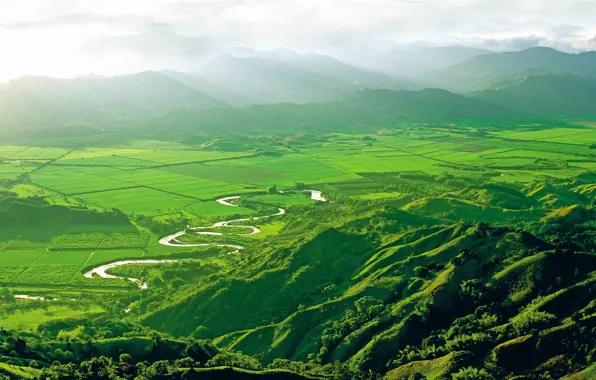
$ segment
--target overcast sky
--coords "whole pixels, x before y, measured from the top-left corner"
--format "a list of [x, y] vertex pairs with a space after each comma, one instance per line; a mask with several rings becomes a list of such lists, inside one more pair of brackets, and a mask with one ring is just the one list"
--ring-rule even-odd
[[368, 44], [383, 48], [391, 48], [392, 42], [403, 43], [426, 41], [436, 45], [462, 45], [501, 50], [517, 50], [533, 46], [550, 46], [570, 52], [596, 49], [596, 1], [556, 0], [444, 0], [440, 1], [414, 0], [0, 0], [0, 46], [3, 50], [0, 62], [0, 79], [32, 74], [65, 77], [86, 74], [116, 74], [151, 68], [178, 68], [178, 60], [191, 58], [199, 61], [231, 46], [252, 46], [259, 49], [269, 49], [283, 46], [303, 51], [314, 50], [323, 51], [330, 46]]

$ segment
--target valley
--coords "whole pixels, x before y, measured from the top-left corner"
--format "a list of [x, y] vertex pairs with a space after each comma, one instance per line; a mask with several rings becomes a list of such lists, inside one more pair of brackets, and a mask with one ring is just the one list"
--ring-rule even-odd
[[[288, 370], [307, 376], [337, 376], [330, 364], [339, 360], [351, 378], [372, 371], [393, 379], [418, 373], [441, 376], [471, 365], [519, 374], [535, 370], [553, 355], [588, 346], [594, 306], [589, 295], [594, 287], [594, 182], [596, 127], [589, 122], [503, 126], [443, 124], [410, 124], [385, 128], [362, 126], [350, 131], [273, 132], [263, 135], [206, 133], [191, 140], [162, 140], [111, 133], [32, 140], [16, 140], [1, 148], [2, 197], [0, 208], [6, 217], [0, 247], [0, 271], [3, 293], [2, 327], [48, 336], [49, 342], [67, 335], [72, 355], [85, 355], [75, 346], [86, 339], [94, 320], [119, 320], [127, 338], [110, 333], [97, 342], [112, 350], [124, 350], [130, 339], [146, 339], [149, 330], [161, 333], [165, 350], [181, 338], [212, 342], [211, 356], [226, 366], [255, 371]], [[506, 357], [538, 335], [547, 349], [523, 366], [511, 366]], [[556, 343], [556, 331], [571, 331], [573, 342]], [[578, 370], [587, 363], [579, 356], [572, 363]]]
[[[222, 21], [216, 28], [247, 39], [234, 43], [219, 35], [190, 36], [192, 27], [207, 26], [206, 20], [172, 28], [199, 4], [155, 0], [142, 13], [137, 4], [113, 4], [118, 11], [135, 10], [126, 17], [110, 17], [104, 1], [107, 14], [77, 14], [83, 2], [54, 20], [50, 2], [37, 11], [0, 12], [0, 38], [13, 50], [0, 65], [0, 189], [0, 378], [54, 380], [202, 379], [435, 380], [584, 380], [596, 378], [596, 87], [593, 27], [579, 28], [552, 20], [568, 8], [558, 3], [540, 21], [527, 3], [528, 24], [509, 23], [498, 30], [482, 25], [448, 31], [453, 16], [474, 20], [484, 12], [492, 18], [508, 6], [494, 2], [460, 5], [441, 3], [440, 13], [454, 12], [437, 28], [444, 45], [362, 35], [372, 11], [400, 2], [378, 2], [357, 13], [358, 2], [346, 2], [325, 17], [300, 25], [300, 39], [317, 39], [307, 47], [276, 45], [291, 33], [276, 22], [273, 2], [203, 2], [198, 12]], [[38, 28], [61, 30], [66, 19], [73, 29], [107, 23], [111, 32], [85, 44], [101, 28], [49, 38], [39, 55], [32, 49]], [[434, 8], [431, 1], [391, 9], [373, 30], [412, 29], [427, 12], [396, 22], [389, 17], [409, 9]], [[259, 50], [247, 42], [265, 26], [280, 30], [266, 34], [271, 50]], [[354, 13], [352, 24], [310, 37], [312, 25], [329, 25]], [[595, 9], [585, 1], [571, 11], [591, 15]], [[4, 19], [29, 14], [30, 23]], [[244, 34], [235, 27], [253, 18]], [[533, 35], [542, 27], [550, 30], [546, 37]], [[154, 23], [169, 12], [179, 17]], [[55, 50], [54, 44], [82, 44]], [[528, 36], [512, 36], [527, 26]], [[549, 40], [567, 32], [557, 43]], [[55, 78], [39, 74], [60, 72]]]

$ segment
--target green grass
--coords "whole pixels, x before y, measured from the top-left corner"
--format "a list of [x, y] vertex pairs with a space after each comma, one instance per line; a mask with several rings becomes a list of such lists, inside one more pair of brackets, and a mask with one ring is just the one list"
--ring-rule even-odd
[[[82, 204], [105, 209], [117, 208], [127, 213], [159, 215], [185, 213], [212, 220], [258, 215], [258, 211], [245, 207], [228, 207], [214, 201], [221, 196], [250, 194], [274, 184], [281, 188], [289, 188], [300, 182], [328, 192], [352, 196], [362, 201], [384, 202], [407, 195], [418, 187], [424, 190], [438, 185], [431, 180], [412, 180], [410, 191], [397, 186], [406, 183], [399, 175], [404, 172], [420, 172], [430, 174], [450, 173], [459, 179], [461, 173], [456, 167], [479, 167], [483, 180], [515, 184], [527, 183], [546, 176], [565, 178], [596, 167], [594, 151], [580, 145], [567, 145], [581, 138], [591, 138], [595, 128], [508, 129], [491, 131], [491, 136], [471, 137], [462, 132], [438, 127], [430, 131], [423, 128], [395, 130], [395, 135], [330, 134], [312, 141], [305, 139], [298, 146], [298, 152], [279, 147], [277, 142], [270, 142], [278, 152], [255, 156], [247, 153], [256, 148], [267, 148], [267, 141], [262, 139], [232, 138], [215, 141], [205, 150], [179, 143], [153, 140], [141, 140], [123, 143], [110, 140], [103, 146], [70, 149], [59, 146], [1, 146], [0, 156], [15, 161], [5, 161], [6, 173], [19, 174], [33, 169], [43, 162], [63, 156], [58, 160], [31, 174], [31, 183], [19, 184], [9, 189], [22, 197], [43, 197], [53, 204]], [[111, 230], [109, 226], [36, 226], [22, 230], [4, 231], [0, 237], [0, 272], [4, 278], [23, 284], [63, 284], [84, 281], [78, 278], [82, 267], [121, 259], [141, 257], [148, 242], [146, 257], [165, 257], [180, 253], [183, 249], [160, 246], [157, 242], [160, 236], [134, 230]], [[404, 210], [416, 213], [431, 213], [452, 219], [463, 213], [473, 220], [511, 221], [534, 216], [518, 210], [506, 210], [473, 204], [466, 200], [440, 199], [436, 196], [410, 203]], [[250, 195], [245, 198], [264, 205], [283, 207], [316, 205], [305, 192], [296, 194]], [[261, 226], [262, 233], [245, 239], [269, 239], [277, 235], [287, 222], [276, 220]], [[533, 166], [536, 158], [543, 159], [544, 167]], [[52, 267], [53, 276], [43, 272], [46, 267]], [[22, 159], [36, 160], [37, 164], [25, 164]], [[568, 163], [568, 169], [556, 166], [563, 162]], [[438, 194], [446, 194], [449, 190], [441, 189]], [[465, 172], [473, 177], [476, 172]]]
[[[28, 310], [8, 315], [4, 317], [0, 323], [0, 327], [7, 329], [10, 329], [24, 331], [35, 330], [40, 325], [47, 322], [67, 318], [73, 318], [87, 316], [105, 312], [102, 308], [96, 306], [86, 309], [75, 309], [70, 306], [49, 306], [46, 310], [38, 309]], [[27, 301], [17, 301], [20, 302], [29, 302]]]
[[[119, 208], [126, 212], [146, 213], [186, 211], [203, 216], [240, 214], [251, 214], [247, 209], [231, 211], [208, 203], [196, 203], [227, 195], [243, 194], [275, 184], [282, 187], [297, 183], [320, 184], [360, 181], [359, 173], [380, 173], [419, 172], [432, 173], [453, 172], [457, 166], [468, 166], [496, 172], [493, 177], [500, 182], [528, 182], [542, 175], [567, 178], [588, 170], [596, 169], [596, 155], [586, 146], [560, 143], [561, 136], [590, 138], [596, 129], [579, 127], [535, 130], [513, 129], [493, 133], [493, 137], [470, 137], [460, 133], [448, 132], [440, 135], [435, 132], [398, 132], [396, 136], [372, 135], [372, 143], [359, 140], [367, 135], [334, 134], [321, 142], [301, 145], [298, 153], [287, 150], [281, 153], [249, 157], [243, 151], [233, 152], [195, 150], [191, 147], [173, 144], [176, 149], [150, 149], [169, 144], [151, 141], [134, 143], [132, 147], [112, 147], [78, 149], [61, 158], [56, 165], [50, 165], [32, 174], [32, 181], [61, 194], [71, 195], [91, 205], [103, 208]], [[45, 157], [53, 157], [64, 149], [35, 148], [32, 152], [46, 151]], [[19, 188], [21, 194], [51, 196], [33, 188]], [[385, 191], [376, 187], [370, 191], [353, 191], [351, 195], [363, 195]], [[5, 147], [8, 153], [18, 151], [24, 147]], [[95, 165], [99, 166], [57, 166], [62, 164]], [[540, 163], [533, 162], [537, 158], [543, 159]]]
[[242, 216], [252, 215], [256, 213], [256, 210], [251, 209], [243, 207], [233, 207], [222, 205], [214, 201], [202, 201], [189, 204], [184, 210], [193, 214], [207, 217], [212, 216], [222, 216], [226, 217], [235, 215]]
[[41, 370], [37, 369], [26, 367], [12, 365], [4, 363], [0, 363], [0, 374], [5, 374], [9, 376], [9, 378], [30, 379], [34, 379], [41, 375]]
[[[177, 164], [189, 162], [196, 162], [209, 161], [233, 158], [245, 155], [248, 153], [237, 153], [195, 150], [187, 146], [182, 146], [186, 149], [158, 149], [136, 148], [119, 148], [115, 147], [111, 148], [90, 148], [78, 149], [59, 159], [56, 164], [73, 165], [88, 165], [131, 166], [136, 167], [153, 166], [157, 166], [167, 164]], [[174, 148], [181, 146], [173, 145]]]
[[398, 198], [404, 195], [403, 193], [395, 192], [376, 192], [367, 194], [361, 195], [359, 195], [358, 198], [366, 200], [372, 200], [390, 198]]
[[90, 255], [90, 251], [46, 251], [13, 281], [17, 283], [32, 284], [66, 284], [75, 276], [79, 274], [81, 268]]
[[69, 152], [67, 149], [50, 147], [28, 147], [10, 156], [11, 159], [17, 159], [36, 160], [43, 159], [47, 160], [51, 159], [55, 159]]
[[260, 203], [266, 203], [284, 206], [286, 207], [297, 206], [312, 205], [318, 203], [318, 201], [312, 200], [310, 193], [304, 192], [306, 193], [300, 193], [292, 194], [294, 193], [282, 194], [269, 194], [265, 195], [253, 196], [250, 199], [254, 200]]
[[453, 353], [431, 360], [416, 361], [400, 367], [389, 372], [386, 376], [386, 380], [395, 380], [413, 378], [417, 374], [423, 375], [425, 378], [430, 380], [442, 378], [456, 363], [456, 359], [457, 355]]
[[182, 196], [167, 193], [157, 190], [139, 187], [131, 189], [115, 190], [85, 194], [77, 196], [84, 201], [90, 204], [107, 209], [116, 208], [128, 213], [150, 213], [172, 211], [177, 211], [182, 209], [186, 205], [194, 201], [193, 199]]
[[89, 255], [88, 260], [84, 264], [85, 267], [89, 267], [93, 266], [107, 263], [120, 260], [141, 258], [143, 254], [142, 250], [126, 249], [120, 249], [116, 250], [96, 251]]

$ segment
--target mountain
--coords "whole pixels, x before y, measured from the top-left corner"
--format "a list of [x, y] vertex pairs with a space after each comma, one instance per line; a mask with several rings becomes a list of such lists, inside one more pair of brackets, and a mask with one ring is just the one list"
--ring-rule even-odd
[[567, 54], [550, 48], [538, 47], [528, 49], [518, 52], [510, 52], [497, 54], [479, 55], [459, 64], [430, 73], [428, 79], [440, 84], [445, 88], [460, 91], [467, 91], [476, 90], [492, 82], [523, 73], [527, 74], [534, 73], [556, 72], [565, 71], [577, 76], [591, 77], [596, 78], [596, 52], [592, 51], [578, 54]]
[[283, 60], [289, 60], [299, 58], [300, 54], [292, 50], [284, 48], [279, 48], [271, 50], [267, 50], [263, 51], [247, 47], [238, 47], [234, 48], [231, 48], [228, 52], [230, 55], [241, 58], [254, 57], [266, 59]]
[[[299, 219], [269, 241], [269, 245], [280, 244], [278, 252], [264, 244], [254, 254], [220, 278], [148, 311], [141, 321], [147, 326], [178, 336], [191, 335], [214, 340], [219, 347], [259, 356], [268, 364], [281, 357], [299, 361], [313, 360], [324, 363], [345, 362], [357, 368], [378, 373], [394, 371], [389, 378], [401, 379], [416, 378], [415, 373], [442, 375], [430, 378], [443, 378], [456, 367], [499, 366], [507, 375], [543, 370], [556, 355], [569, 355], [580, 347], [590, 347], [595, 337], [589, 335], [595, 319], [590, 301], [596, 279], [589, 274], [596, 269], [596, 258], [591, 254], [565, 252], [530, 234], [508, 227], [491, 227], [485, 224], [455, 223], [447, 225], [424, 210], [369, 207], [342, 211], [332, 205]], [[382, 245], [377, 244], [368, 228], [376, 223], [384, 240]], [[409, 225], [410, 230], [391, 233], [392, 223]], [[519, 352], [534, 352], [526, 361], [511, 360]], [[230, 313], [231, 304], [244, 313]], [[534, 350], [537, 341], [541, 341], [540, 350]], [[316, 215], [316, 223], [307, 220]]]
[[414, 89], [420, 87], [413, 83], [393, 78], [386, 75], [359, 69], [327, 56], [310, 54], [293, 58], [286, 54], [284, 59], [263, 58], [252, 56], [241, 58], [230, 55], [224, 55], [204, 66], [198, 72], [193, 72], [192, 76], [199, 78], [199, 83], [194, 79], [195, 86], [217, 95], [231, 104], [241, 105], [286, 102], [305, 103], [338, 99], [363, 87], [398, 89]]
[[26, 127], [60, 126], [67, 125], [116, 123], [148, 118], [179, 107], [196, 108], [225, 107], [226, 103], [164, 75], [153, 72], [144, 72], [139, 74], [109, 78], [81, 78], [65, 80], [40, 77], [25, 77], [0, 86], [0, 126], [5, 127], [15, 126]]
[[291, 104], [283, 103], [224, 109], [200, 110], [175, 110], [152, 120], [146, 124], [146, 128], [166, 131], [170, 135], [176, 131], [182, 134], [211, 132], [232, 133], [250, 130], [256, 133], [282, 129], [289, 133], [308, 129], [334, 131], [346, 131], [356, 129], [370, 130], [412, 123], [465, 123], [494, 124], [527, 121], [526, 114], [522, 112], [508, 109], [502, 106], [488, 103], [439, 89], [427, 89], [419, 91], [372, 89], [365, 88], [338, 101], [303, 104]]
[[424, 81], [427, 72], [441, 69], [458, 64], [476, 56], [494, 53], [490, 50], [459, 46], [432, 46], [423, 42], [407, 44], [397, 44], [391, 41], [376, 41], [364, 38], [364, 39], [347, 42], [343, 41], [336, 41], [322, 46], [317, 50], [337, 58], [343, 62], [359, 67], [380, 72], [399, 77], [414, 78], [418, 81]]
[[528, 76], [518, 81], [509, 81], [491, 84], [487, 89], [470, 94], [472, 98], [486, 102], [496, 104], [521, 111], [530, 112], [540, 116], [588, 118], [596, 116], [596, 107], [594, 103], [596, 96], [596, 79], [588, 78], [581, 78], [565, 72], [542, 75], [534, 75]]
[[[386, 54], [380, 61], [385, 66], [381, 71], [396, 75], [402, 75], [413, 76], [417, 79], [427, 71], [437, 70], [461, 63], [467, 60], [480, 55], [489, 55], [494, 53], [489, 50], [458, 46], [431, 47], [425, 46], [410, 46], [394, 50]], [[379, 64], [378, 60], [375, 65]]]

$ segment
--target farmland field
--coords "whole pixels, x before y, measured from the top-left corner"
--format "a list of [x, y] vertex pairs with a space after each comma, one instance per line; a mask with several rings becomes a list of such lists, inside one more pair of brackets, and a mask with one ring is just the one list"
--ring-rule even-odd
[[[40, 310], [36, 309], [29, 311], [26, 310], [20, 313], [17, 313], [6, 318], [2, 322], [3, 327], [9, 329], [16, 329], [24, 331], [28, 331], [36, 329], [41, 324], [52, 321], [67, 318], [73, 318], [87, 316], [97, 314], [101, 314], [104, 310], [98, 307], [86, 308], [75, 310], [69, 305], [65, 305], [63, 306], [51, 306], [44, 310]], [[19, 301], [23, 303], [28, 301]]]
[[[409, 132], [408, 137], [382, 135], [332, 135], [322, 143], [302, 146], [296, 151], [278, 151], [269, 155], [252, 155], [247, 152], [206, 151], [188, 146], [178, 149], [151, 149], [162, 145], [147, 139], [131, 143], [134, 148], [93, 148], [71, 149], [44, 147], [6, 146], [0, 150], [4, 155], [25, 157], [27, 152], [31, 154], [30, 158], [52, 160], [42, 168], [5, 164], [6, 170], [0, 172], [10, 177], [33, 171], [30, 186], [39, 185], [41, 190], [35, 191], [22, 188], [21, 193], [25, 195], [27, 191], [49, 198], [50, 192], [102, 209], [118, 208], [128, 213], [169, 213], [183, 210], [196, 214], [213, 215], [212, 207], [198, 202], [211, 200], [219, 196], [248, 193], [274, 184], [283, 187], [291, 187], [297, 182], [323, 185], [358, 180], [362, 173], [381, 173], [422, 172], [439, 174], [467, 168], [481, 168], [486, 172], [493, 168], [496, 178], [505, 172], [509, 177], [516, 176], [523, 182], [529, 171], [535, 176], [571, 177], [596, 166], [596, 152], [580, 142], [596, 138], [596, 127], [579, 126], [575, 128], [550, 128], [526, 131], [521, 127], [505, 132], [491, 132], [485, 137], [470, 137], [460, 132], [427, 134]], [[230, 214], [226, 209], [222, 214]]]
[[[159, 311], [162, 303], [154, 301], [159, 294], [175, 294], [170, 302], [184, 302], [185, 293], [175, 289], [206, 288], [229, 275], [229, 288], [234, 288], [235, 278], [250, 277], [249, 284], [270, 270], [261, 271], [260, 252], [270, 252], [270, 246], [288, 244], [274, 260], [277, 265], [306, 247], [316, 252], [315, 267], [333, 247], [304, 242], [311, 230], [323, 234], [335, 234], [342, 229], [366, 234], [385, 229], [398, 233], [396, 240], [406, 233], [401, 223], [411, 223], [423, 229], [456, 221], [501, 223], [521, 225], [541, 221], [571, 204], [587, 204], [594, 195], [593, 185], [577, 180], [596, 170], [596, 150], [589, 145], [596, 140], [596, 126], [555, 128], [531, 126], [506, 129], [487, 128], [480, 136], [472, 130], [417, 127], [367, 134], [322, 134], [311, 142], [295, 144], [284, 141], [229, 137], [198, 146], [158, 140], [136, 140], [112, 146], [78, 146], [75, 140], [54, 146], [0, 145], [0, 180], [6, 197], [0, 207], [7, 212], [15, 210], [10, 223], [0, 231], [0, 285], [15, 294], [45, 297], [49, 300], [19, 300], [9, 308], [1, 326], [28, 330], [68, 318], [86, 318], [104, 313], [141, 319], [139, 310]], [[319, 225], [337, 226], [334, 216], [325, 213], [330, 206], [340, 213], [359, 206], [371, 221], [353, 220], [339, 230], [319, 231]], [[281, 281], [288, 287], [300, 282], [314, 264], [304, 263]], [[325, 282], [312, 298], [336, 288], [333, 282]], [[313, 199], [310, 190], [320, 190], [328, 202]], [[387, 285], [373, 281], [374, 294]], [[93, 270], [108, 265], [102, 277]], [[215, 299], [226, 294], [225, 286], [220, 293], [209, 295]], [[376, 224], [378, 219], [387, 214], [394, 215]], [[20, 213], [31, 216], [21, 222]], [[25, 311], [18, 311], [20, 305], [29, 305]], [[231, 219], [243, 220], [225, 225]]]

